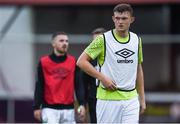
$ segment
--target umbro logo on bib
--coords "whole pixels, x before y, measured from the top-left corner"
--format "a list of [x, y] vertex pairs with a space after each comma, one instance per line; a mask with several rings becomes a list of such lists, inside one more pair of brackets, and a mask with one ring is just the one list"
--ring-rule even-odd
[[126, 48], [123, 49], [116, 52], [114, 53], [124, 58], [123, 60], [118, 59], [117, 62], [118, 63], [133, 63], [133, 60], [127, 60], [127, 58], [128, 58], [134, 54], [135, 52], [132, 51]]

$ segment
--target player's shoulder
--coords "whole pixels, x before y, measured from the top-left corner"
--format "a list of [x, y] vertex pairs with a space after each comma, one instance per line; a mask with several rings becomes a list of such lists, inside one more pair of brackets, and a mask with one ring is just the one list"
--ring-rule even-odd
[[68, 54], [67, 53], [67, 57], [70, 59], [75, 61], [76, 59], [74, 55]]
[[102, 34], [98, 35], [95, 39], [95, 41], [99, 41], [104, 40], [104, 34]]
[[87, 49], [91, 49], [98, 48], [102, 46], [103, 46], [104, 42], [104, 40], [103, 35], [98, 35], [89, 45], [87, 48]]
[[43, 61], [49, 59], [49, 55], [44, 55], [40, 57], [40, 61]]
[[132, 35], [136, 36], [140, 38], [140, 34], [138, 33], [134, 33], [136, 32], [129, 31], [130, 35]]
[[136, 37], [137, 38], [139, 42], [141, 42], [141, 38], [140, 34], [135, 33], [131, 31], [128, 33], [130, 33], [130, 37]]
[[138, 36], [138, 34], [134, 32], [130, 31], [129, 30], [130, 35], [134, 35]]

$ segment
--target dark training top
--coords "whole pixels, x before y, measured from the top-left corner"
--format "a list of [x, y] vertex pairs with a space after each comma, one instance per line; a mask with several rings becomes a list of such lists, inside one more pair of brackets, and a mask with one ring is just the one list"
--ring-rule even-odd
[[[85, 87], [85, 97], [87, 102], [89, 99], [93, 99], [96, 100], [96, 94], [97, 90], [96, 79], [93, 77], [92, 77], [86, 73], [84, 72], [82, 72], [82, 79], [84, 83]], [[90, 63], [95, 67], [97, 64], [97, 60], [91, 60]]]
[[41, 58], [37, 69], [37, 78], [34, 96], [34, 109], [38, 109], [46, 107], [50, 108], [59, 109], [70, 109], [74, 108], [74, 88], [75, 90], [77, 99], [80, 105], [85, 105], [84, 87], [83, 83], [78, 74], [79, 69], [76, 65], [75, 59], [72, 55], [56, 56], [53, 52], [51, 55], [47, 56]]

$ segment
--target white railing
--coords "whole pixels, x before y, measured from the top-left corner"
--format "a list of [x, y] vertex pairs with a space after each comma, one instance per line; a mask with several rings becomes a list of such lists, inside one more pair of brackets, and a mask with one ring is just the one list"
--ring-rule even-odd
[[[180, 43], [180, 34], [172, 35], [169, 34], [165, 35], [161, 34], [163, 35], [153, 34], [148, 34], [144, 35], [140, 35], [141, 39], [142, 37], [143, 43]], [[70, 34], [69, 37], [70, 43], [81, 44], [89, 43], [90, 40], [92, 40], [92, 35], [84, 34]], [[36, 42], [45, 43], [49, 43], [51, 38], [51, 35], [49, 34], [43, 35], [45, 34], [39, 34], [41, 35], [36, 35], [35, 40]]]

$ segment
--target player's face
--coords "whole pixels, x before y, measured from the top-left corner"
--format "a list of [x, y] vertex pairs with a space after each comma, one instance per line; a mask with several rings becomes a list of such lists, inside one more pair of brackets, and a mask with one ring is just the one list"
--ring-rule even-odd
[[130, 24], [134, 21], [134, 17], [131, 16], [130, 12], [126, 11], [125, 11], [121, 13], [119, 12], [114, 12], [114, 16], [113, 14], [112, 18], [115, 25], [115, 29], [119, 32], [125, 32], [129, 31]]
[[68, 47], [69, 46], [68, 37], [67, 35], [57, 35], [54, 39], [52, 45], [54, 48], [54, 50], [60, 54], [64, 54], [67, 53]]

